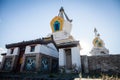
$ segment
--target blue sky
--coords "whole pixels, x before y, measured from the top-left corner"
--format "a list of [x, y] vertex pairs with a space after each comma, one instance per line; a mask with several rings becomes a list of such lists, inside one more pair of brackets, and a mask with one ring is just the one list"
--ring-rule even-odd
[[92, 43], [92, 41], [94, 37], [94, 31], [93, 33], [94, 27], [96, 27], [101, 36], [101, 39], [104, 40], [106, 48], [108, 48], [111, 54], [120, 54], [120, 46], [119, 48], [120, 42], [120, 36], [119, 38], [120, 32], [120, 1], [118, 0], [0, 0], [0, 49], [4, 51], [3, 49], [5, 49], [5, 44], [14, 43], [19, 42], [25, 40], [30, 40], [39, 38], [44, 37], [50, 33], [52, 32], [50, 26], [50, 22], [54, 16], [57, 16], [59, 11], [60, 7], [63, 6], [69, 18], [73, 19], [72, 25], [73, 24], [71, 33], [74, 37], [75, 39], [80, 41], [81, 47], [82, 47], [81, 54], [88, 54], [93, 46]]

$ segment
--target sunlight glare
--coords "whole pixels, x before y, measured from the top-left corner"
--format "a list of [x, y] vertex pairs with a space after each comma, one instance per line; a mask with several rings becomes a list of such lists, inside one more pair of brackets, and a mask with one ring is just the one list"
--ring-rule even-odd
[[82, 55], [86, 55], [90, 56], [89, 51], [90, 53], [91, 48], [90, 43], [88, 41], [84, 40], [80, 40], [81, 49], [80, 54]]

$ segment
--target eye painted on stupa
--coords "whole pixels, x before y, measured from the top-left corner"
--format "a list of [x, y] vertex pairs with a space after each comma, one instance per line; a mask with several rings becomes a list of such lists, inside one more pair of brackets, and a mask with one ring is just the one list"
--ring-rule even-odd
[[96, 40], [95, 43], [98, 43], [100, 41]]

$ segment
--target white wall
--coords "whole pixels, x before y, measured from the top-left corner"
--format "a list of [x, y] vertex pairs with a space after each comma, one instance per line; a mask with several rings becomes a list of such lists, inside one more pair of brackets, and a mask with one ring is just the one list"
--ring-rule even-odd
[[59, 49], [59, 66], [65, 66], [66, 64], [66, 59], [65, 56], [66, 58], [65, 53], [64, 49]]
[[15, 55], [19, 55], [19, 47], [15, 47], [17, 48], [14, 48], [13, 54]]
[[13, 49], [13, 52], [12, 54], [11, 53], [12, 50], [10, 49], [7, 50], [7, 55], [12, 55], [19, 55], [19, 47], [17, 47]]
[[72, 55], [72, 65], [75, 64], [76, 64], [77, 68], [80, 68], [81, 70], [81, 64], [80, 51], [79, 47], [74, 47], [71, 49]]
[[59, 56], [59, 54], [57, 50], [56, 51], [56, 47], [55, 49], [53, 43], [51, 43], [47, 45], [41, 45], [40, 48], [40, 53], [41, 53], [51, 56], [58, 58]]
[[70, 22], [66, 21], [64, 21], [63, 27], [63, 31], [65, 31], [70, 34], [71, 33], [72, 25]]
[[11, 55], [10, 52], [11, 54], [11, 49], [7, 49], [7, 55]]
[[[99, 47], [101, 48], [97, 47], [93, 47], [90, 53], [90, 54], [95, 55], [108, 55], [109, 54], [109, 50], [104, 47]], [[105, 54], [100, 53], [103, 51]]]
[[40, 52], [40, 46], [42, 45], [38, 44], [35, 46], [35, 52], [38, 53]]
[[38, 44], [35, 46], [35, 51], [34, 52], [30, 52], [31, 48], [30, 44], [29, 46], [26, 46], [25, 54], [31, 54], [34, 53], [32, 54], [37, 53], [43, 53], [43, 54], [55, 57], [59, 58], [57, 57], [59, 57], [58, 52], [56, 48], [53, 44], [54, 43], [49, 43], [48, 45], [44, 45]]
[[[25, 54], [30, 54], [34, 53], [32, 54], [37, 53], [42, 53], [46, 55], [52, 56], [58, 58], [59, 57], [59, 53], [53, 43], [48, 43], [50, 44], [44, 45], [39, 44], [35, 45], [35, 51], [34, 52], [30, 52], [31, 48], [31, 45], [26, 46], [25, 50]], [[13, 54], [11, 54], [11, 51], [13, 50], [9, 49], [7, 51], [7, 55], [15, 55], [19, 55], [20, 50], [19, 47], [16, 47], [15, 49], [14, 47]]]
[[54, 40], [60, 40], [65, 39], [69, 37], [69, 34], [65, 34], [67, 33], [64, 31], [57, 31], [59, 32], [54, 32], [53, 35]]
[[30, 46], [26, 46], [25, 50], [25, 54], [29, 53], [31, 48]]
[[38, 45], [35, 45], [35, 49], [32, 53], [30, 50], [31, 50], [31, 45], [26, 46], [25, 53], [25, 54], [34, 53], [39, 53], [40, 51], [40, 44], [36, 44]]

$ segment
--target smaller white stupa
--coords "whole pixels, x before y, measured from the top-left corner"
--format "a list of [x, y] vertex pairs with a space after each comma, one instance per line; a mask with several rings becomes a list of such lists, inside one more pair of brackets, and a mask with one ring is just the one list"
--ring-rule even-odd
[[95, 38], [93, 40], [93, 47], [91, 51], [90, 52], [91, 55], [105, 55], [109, 54], [109, 50], [105, 48], [105, 44], [103, 40], [101, 39], [100, 38], [100, 34], [98, 33], [96, 28], [94, 28]]

